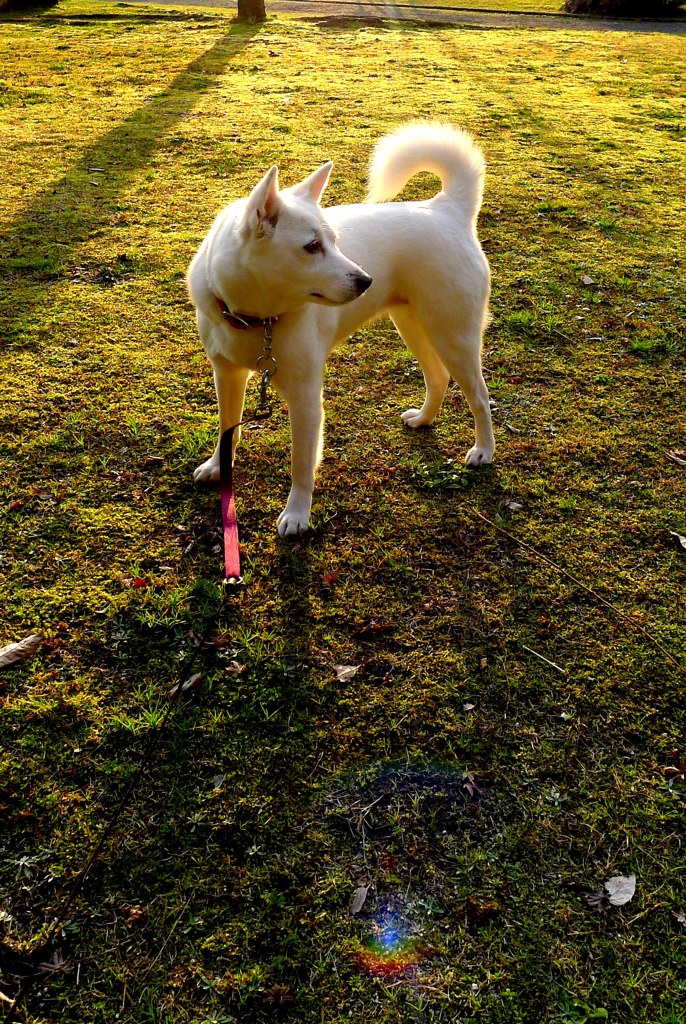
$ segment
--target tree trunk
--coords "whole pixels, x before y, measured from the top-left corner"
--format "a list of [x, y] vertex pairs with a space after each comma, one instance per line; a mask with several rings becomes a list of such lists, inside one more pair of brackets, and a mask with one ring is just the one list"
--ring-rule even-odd
[[237, 19], [240, 21], [247, 21], [251, 22], [262, 21], [266, 20], [265, 0], [237, 0]]

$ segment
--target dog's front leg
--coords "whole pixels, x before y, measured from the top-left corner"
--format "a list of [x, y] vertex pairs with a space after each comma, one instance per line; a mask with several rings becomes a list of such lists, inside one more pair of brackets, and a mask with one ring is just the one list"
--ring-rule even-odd
[[[219, 436], [215, 450], [211, 457], [194, 470], [194, 481], [201, 483], [218, 481], [220, 473], [219, 458], [219, 449], [221, 437], [225, 430], [238, 423], [242, 418], [246, 387], [250, 371], [229, 361], [222, 356], [214, 356], [212, 360], [219, 415]], [[234, 432], [233, 442], [234, 452], [240, 436], [240, 428]]]
[[320, 369], [316, 378], [303, 383], [302, 378], [295, 386], [279, 387], [288, 407], [291, 430], [291, 464], [292, 484], [287, 504], [277, 521], [279, 536], [295, 536], [308, 529], [316, 470], [321, 459], [324, 416], [322, 398], [322, 374]]

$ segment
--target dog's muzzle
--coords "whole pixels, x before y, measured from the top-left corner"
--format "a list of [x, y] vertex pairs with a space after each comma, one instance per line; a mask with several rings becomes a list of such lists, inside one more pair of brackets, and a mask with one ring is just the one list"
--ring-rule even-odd
[[366, 292], [374, 280], [369, 275], [362, 273], [353, 275], [353, 280], [358, 296]]

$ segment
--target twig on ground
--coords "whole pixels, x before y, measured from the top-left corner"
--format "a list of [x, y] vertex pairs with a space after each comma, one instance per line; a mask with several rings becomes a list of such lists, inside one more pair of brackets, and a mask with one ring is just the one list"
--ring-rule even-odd
[[160, 959], [180, 921], [187, 909], [191, 901], [191, 897], [189, 896], [175, 920], [166, 936], [164, 941], [157, 955], [143, 975], [144, 978], [148, 977], [157, 963]]
[[525, 645], [521, 645], [523, 649], [528, 652], [555, 669], [563, 675], [567, 675], [566, 671], [559, 666], [548, 659], [539, 653]]

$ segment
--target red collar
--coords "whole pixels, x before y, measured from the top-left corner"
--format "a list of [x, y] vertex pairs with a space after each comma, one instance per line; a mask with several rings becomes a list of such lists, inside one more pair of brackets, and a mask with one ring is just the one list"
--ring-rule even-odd
[[232, 312], [223, 300], [219, 297], [215, 295], [215, 299], [223, 317], [234, 329], [241, 330], [246, 330], [260, 326], [264, 327], [268, 320], [272, 322], [279, 318], [275, 317], [262, 319], [245, 314], [240, 314]]

